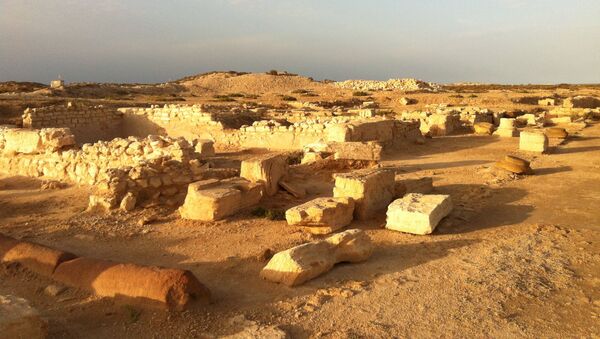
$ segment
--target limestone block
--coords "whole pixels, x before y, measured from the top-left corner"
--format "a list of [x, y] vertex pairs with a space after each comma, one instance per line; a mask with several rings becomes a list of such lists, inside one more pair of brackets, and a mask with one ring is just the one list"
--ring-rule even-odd
[[431, 234], [437, 226], [441, 219], [445, 217], [451, 212], [453, 205], [450, 196], [446, 195], [425, 195], [417, 193], [410, 193], [401, 199], [396, 200], [389, 205], [387, 212], [386, 228], [392, 230], [421, 235]]
[[372, 253], [373, 247], [371, 240], [365, 232], [361, 230], [353, 229], [333, 235], [323, 240], [303, 244], [275, 254], [266, 266], [261, 271], [260, 276], [267, 280], [284, 284], [290, 286], [299, 285], [324, 273], [332, 269], [335, 264], [341, 262], [349, 262], [353, 263], [360, 262], [367, 260]]
[[369, 160], [376, 161], [381, 159], [383, 148], [379, 142], [345, 142], [341, 143], [337, 142], [332, 142], [328, 143], [328, 150], [334, 153], [334, 159], [361, 160]]
[[37, 130], [15, 129], [8, 129], [4, 131], [5, 145], [5, 152], [11, 152], [27, 154], [35, 154], [39, 153], [42, 149], [42, 140]]
[[473, 124], [473, 127], [476, 134], [485, 134], [490, 135], [493, 133], [494, 129], [494, 125], [490, 123], [486, 122], [481, 122]]
[[234, 214], [243, 209], [257, 204], [263, 196], [264, 187], [262, 183], [255, 183], [239, 178], [233, 178], [219, 181], [215, 179], [196, 182], [189, 185], [184, 204], [180, 207], [179, 211], [183, 219], [210, 221], [219, 220]]
[[352, 198], [330, 198], [325, 197], [315, 199], [295, 207], [291, 208], [286, 211], [286, 219], [289, 225], [298, 226], [307, 226], [306, 230], [314, 234], [329, 234], [350, 224], [353, 218], [354, 202]]
[[269, 154], [267, 155], [259, 156], [242, 161], [240, 175], [240, 177], [244, 178], [252, 182], [260, 182], [264, 183], [266, 195], [272, 196], [278, 191], [280, 179], [286, 175], [288, 171], [287, 157], [283, 154]]
[[519, 135], [519, 131], [515, 128], [515, 119], [511, 118], [501, 118], [500, 120], [500, 124], [498, 128], [493, 134], [502, 137], [516, 137]]
[[365, 169], [342, 174], [337, 174], [335, 178], [334, 197], [346, 197], [353, 198], [355, 202], [355, 209], [354, 214], [357, 219], [365, 220], [370, 218], [380, 211], [384, 210], [393, 199], [395, 192], [394, 172], [386, 169]]
[[548, 147], [548, 137], [541, 132], [528, 131], [524, 131], [520, 133], [519, 148], [520, 150], [525, 151], [531, 152], [542, 153], [546, 152]]
[[27, 300], [10, 295], [0, 296], [0, 338], [25, 338], [29, 339], [46, 338], [48, 331], [48, 325], [46, 321], [42, 319], [38, 311], [29, 304]]
[[204, 157], [210, 157], [215, 155], [214, 142], [214, 141], [206, 139], [200, 139], [196, 141], [195, 146], [195, 151]]

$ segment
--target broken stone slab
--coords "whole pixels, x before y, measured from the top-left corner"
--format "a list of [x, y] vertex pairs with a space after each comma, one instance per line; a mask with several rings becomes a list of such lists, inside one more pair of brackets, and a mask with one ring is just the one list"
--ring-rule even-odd
[[60, 264], [57, 268], [52, 277], [56, 280], [67, 285], [87, 290], [100, 296], [129, 298], [154, 305], [161, 305], [176, 310], [183, 310], [194, 300], [208, 302], [210, 298], [210, 292], [190, 271], [184, 270], [115, 262], [97, 259], [80, 257]]
[[288, 172], [288, 165], [287, 161], [288, 157], [284, 154], [270, 154], [266, 155], [258, 156], [242, 161], [241, 165], [240, 176], [252, 182], [260, 182], [264, 183], [266, 195], [271, 196], [278, 192], [280, 178], [281, 180]]
[[52, 275], [60, 263], [73, 259], [76, 255], [58, 250], [41, 245], [24, 241], [18, 240], [0, 234], [0, 262], [17, 262], [32, 271], [48, 277]]
[[213, 221], [222, 219], [235, 214], [241, 210], [257, 204], [263, 198], [264, 185], [261, 183], [256, 183], [240, 178], [232, 178], [219, 181], [215, 179], [196, 182], [189, 185], [187, 194], [184, 203], [179, 209], [180, 214], [182, 218], [192, 220]]
[[352, 198], [337, 198], [328, 197], [324, 198], [318, 198], [297, 206], [291, 208], [286, 211], [286, 219], [289, 225], [296, 226], [304, 226], [307, 231], [314, 234], [328, 234], [340, 229], [350, 224], [353, 218], [354, 202]]
[[334, 197], [346, 197], [353, 198], [355, 202], [355, 209], [354, 214], [357, 219], [364, 220], [371, 218], [379, 212], [384, 210], [393, 199], [395, 194], [395, 175], [392, 170], [379, 168], [377, 169], [366, 169], [335, 175]]
[[93, 194], [89, 196], [89, 201], [87, 211], [89, 212], [106, 213], [113, 209], [117, 207], [118, 201], [116, 197], [108, 194]]
[[527, 131], [523, 131], [520, 133], [519, 148], [520, 150], [530, 152], [543, 153], [547, 151], [548, 147], [548, 138], [543, 132]]
[[548, 138], [552, 138], [565, 139], [568, 137], [568, 133], [565, 128], [554, 127], [550, 127], [552, 128], [547, 128], [543, 131]]
[[278, 253], [274, 255], [265, 267], [261, 271], [260, 276], [265, 279], [270, 281], [284, 284], [288, 286], [293, 286], [301, 284], [318, 276], [330, 270], [336, 263], [343, 262], [349, 262], [353, 263], [365, 261], [369, 258], [373, 250], [373, 246], [370, 238], [364, 231], [355, 229], [342, 232], [331, 236], [325, 239], [300, 245]]
[[503, 160], [496, 162], [494, 166], [501, 169], [517, 174], [530, 174], [532, 171], [529, 162], [523, 159], [513, 156], [507, 155]]
[[446, 195], [427, 195], [416, 193], [410, 193], [401, 199], [397, 199], [388, 206], [386, 228], [392, 230], [421, 235], [431, 234], [437, 226], [441, 219], [447, 216], [453, 209], [453, 205], [450, 196]]
[[478, 122], [473, 125], [474, 130], [475, 134], [486, 135], [490, 135], [492, 134], [494, 130], [494, 126], [492, 123], [484, 122]]
[[27, 300], [11, 295], [0, 295], [0, 338], [25, 338], [29, 339], [46, 338], [48, 333], [48, 323], [42, 318], [37, 310], [31, 306]]

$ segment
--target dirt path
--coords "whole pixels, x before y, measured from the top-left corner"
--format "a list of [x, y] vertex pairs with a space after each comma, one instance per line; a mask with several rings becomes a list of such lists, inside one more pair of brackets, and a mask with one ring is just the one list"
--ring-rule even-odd
[[432, 236], [415, 236], [383, 230], [384, 218], [351, 226], [366, 229], [378, 247], [372, 258], [363, 264], [338, 266], [328, 273], [300, 287], [289, 288], [262, 281], [257, 274], [265, 263], [260, 258], [265, 249], [278, 251], [311, 239], [283, 221], [271, 221], [243, 214], [226, 221], [208, 223], [179, 220], [175, 213], [163, 212], [157, 222], [142, 227], [137, 222], [147, 211], [130, 215], [95, 216], [82, 213], [87, 203], [87, 191], [81, 188], [41, 191], [37, 180], [13, 177], [0, 177], [0, 232], [50, 245], [82, 255], [189, 269], [213, 291], [215, 302], [207, 307], [200, 306], [180, 314], [138, 308], [70, 289], [55, 298], [42, 292], [50, 282], [13, 266], [0, 266], [0, 294], [15, 294], [29, 299], [50, 321], [52, 337], [196, 337], [204, 334], [231, 334], [239, 328], [229, 320], [241, 314], [259, 323], [280, 325], [294, 337], [380, 337], [399, 336], [422, 337], [592, 337], [600, 334], [600, 124], [588, 128], [549, 155], [523, 155], [531, 160], [536, 175], [518, 178], [498, 174], [489, 167], [505, 154], [517, 154], [518, 140], [473, 136], [436, 138], [423, 145], [391, 153], [383, 164], [399, 166], [407, 177], [433, 176], [437, 192], [451, 194], [457, 207]]

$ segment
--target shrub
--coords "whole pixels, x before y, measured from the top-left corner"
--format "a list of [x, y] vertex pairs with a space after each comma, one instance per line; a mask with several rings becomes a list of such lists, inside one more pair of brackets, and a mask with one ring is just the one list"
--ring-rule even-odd
[[369, 94], [368, 92], [362, 91], [355, 91], [351, 94], [354, 96], [360, 96], [360, 97], [364, 96], [368, 96]]

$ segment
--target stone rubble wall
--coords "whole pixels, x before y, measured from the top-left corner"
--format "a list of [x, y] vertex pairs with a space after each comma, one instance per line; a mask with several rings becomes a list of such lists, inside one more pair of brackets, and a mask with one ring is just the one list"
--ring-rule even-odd
[[23, 121], [23, 127], [36, 129], [43, 128], [69, 128], [75, 137], [77, 143], [94, 142], [100, 140], [109, 140], [122, 135], [121, 122], [122, 124], [122, 114], [115, 109], [104, 107], [102, 105], [94, 106], [74, 105], [70, 103], [69, 104], [26, 109], [22, 117]]
[[[0, 170], [6, 174], [48, 178], [80, 184], [94, 186], [102, 193], [110, 195], [116, 200], [120, 199], [128, 192], [132, 192], [142, 200], [146, 200], [170, 204], [176, 204], [183, 201], [188, 184], [193, 181], [216, 177], [229, 177], [235, 174], [230, 171], [212, 171], [202, 164], [193, 146], [184, 139], [153, 135], [146, 138], [130, 137], [126, 139], [117, 138], [111, 141], [102, 141], [92, 144], [84, 144], [80, 149], [69, 145], [42, 153], [20, 153], [6, 147], [7, 143], [0, 143]], [[42, 133], [37, 130], [15, 129], [3, 129], [0, 135]], [[4, 136], [0, 140], [6, 140]]]

